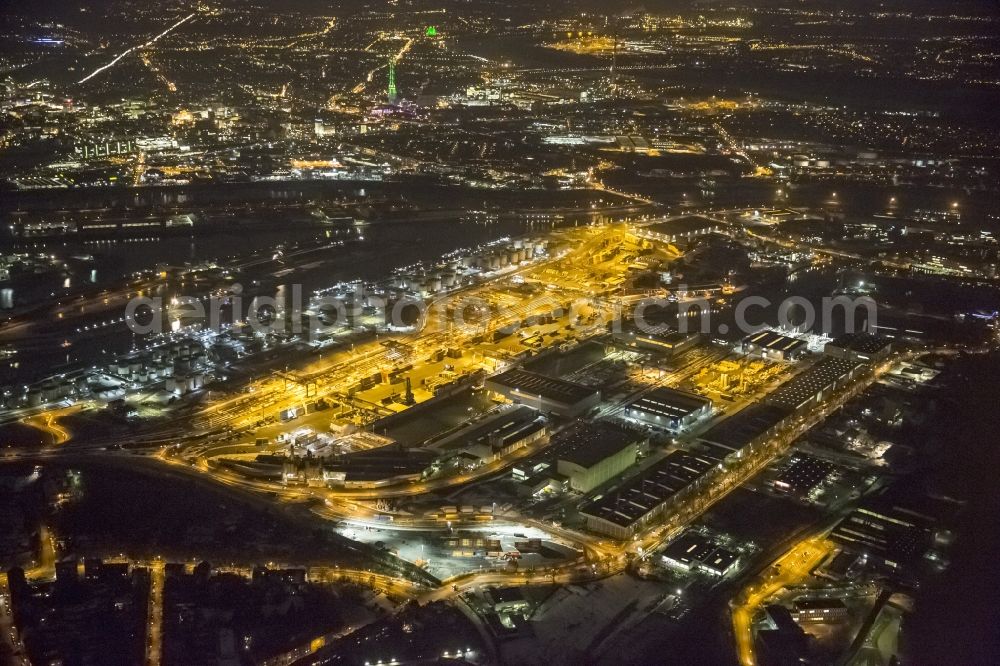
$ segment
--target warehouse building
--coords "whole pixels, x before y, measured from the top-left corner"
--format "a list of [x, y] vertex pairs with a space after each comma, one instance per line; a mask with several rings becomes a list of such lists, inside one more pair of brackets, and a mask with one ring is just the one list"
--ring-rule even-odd
[[739, 555], [718, 545], [714, 540], [696, 531], [687, 530], [663, 549], [662, 554], [663, 561], [666, 565], [683, 571], [702, 572], [721, 577], [732, 573], [738, 565]]
[[636, 462], [638, 451], [649, 443], [645, 437], [606, 422], [580, 422], [554, 436], [551, 446], [556, 456], [558, 473], [568, 478], [569, 488], [582, 493], [587, 493], [617, 476]]
[[885, 337], [861, 332], [863, 333], [849, 333], [840, 336], [824, 346], [824, 353], [829, 356], [866, 364], [875, 364], [885, 360], [890, 356], [892, 349], [891, 340]]
[[833, 474], [836, 468], [831, 462], [815, 457], [797, 453], [792, 456], [787, 467], [774, 479], [773, 484], [775, 490], [800, 497], [807, 497]]
[[614, 334], [616, 339], [630, 346], [649, 351], [656, 352], [672, 357], [697, 346], [702, 340], [701, 335], [697, 333], [682, 333], [678, 331], [667, 331], [660, 333], [643, 332], [630, 328]]
[[722, 223], [704, 217], [690, 215], [671, 219], [638, 228], [636, 232], [639, 236], [653, 240], [671, 243], [678, 243], [702, 235], [721, 232], [723, 227]]
[[877, 498], [856, 509], [838, 524], [831, 533], [830, 540], [861, 553], [893, 570], [898, 570], [916, 561], [928, 550], [932, 543], [934, 522], [933, 518], [884, 500]]
[[717, 577], [724, 577], [736, 570], [739, 562], [739, 554], [721, 547], [716, 547], [709, 556], [700, 561], [698, 569]]
[[600, 392], [593, 388], [519, 369], [513, 369], [486, 379], [485, 385], [488, 390], [516, 403], [526, 405], [543, 412], [570, 417], [578, 416], [597, 406], [600, 400]]
[[553, 464], [544, 461], [534, 462], [529, 462], [516, 465], [512, 468], [512, 478], [516, 484], [516, 489], [519, 496], [524, 497], [536, 497], [545, 493], [558, 493], [565, 492], [568, 488], [568, 479], [557, 472]]
[[781, 407], [796, 412], [819, 404], [848, 383], [856, 376], [862, 366], [855, 361], [832, 357], [825, 357], [814, 365], [783, 384], [766, 398], [768, 404]]
[[666, 565], [685, 571], [693, 571], [701, 561], [709, 556], [715, 549], [715, 544], [709, 539], [700, 533], [692, 531], [686, 531], [666, 546], [662, 552], [662, 560]]
[[322, 462], [322, 478], [328, 485], [349, 488], [379, 487], [398, 483], [418, 481], [433, 471], [433, 465], [437, 455], [433, 452], [421, 449], [405, 449], [396, 445], [391, 445], [373, 449], [353, 452]]
[[702, 487], [712, 470], [718, 467], [716, 462], [684, 451], [675, 451], [639, 474], [627, 480], [616, 488], [586, 503], [581, 507], [580, 512], [586, 519], [588, 529], [622, 540], [630, 538], [690, 492]]
[[523, 405], [503, 410], [497, 415], [488, 418], [484, 421], [470, 425], [434, 443], [433, 449], [443, 452], [442, 459], [446, 459], [460, 454], [476, 464], [486, 464], [497, 460], [531, 444], [544, 441], [549, 433], [549, 426], [537, 411]]
[[711, 400], [694, 394], [665, 387], [660, 387], [640, 397], [625, 408], [625, 416], [658, 427], [679, 431], [687, 428], [701, 418], [711, 413], [712, 405]]
[[793, 361], [802, 357], [808, 350], [808, 343], [804, 340], [788, 336], [769, 330], [764, 330], [743, 338], [742, 345], [743, 352], [750, 355], [759, 356], [772, 360], [787, 361]]
[[766, 404], [755, 404], [740, 411], [712, 427], [698, 438], [698, 442], [704, 447], [706, 456], [720, 461], [728, 459], [741, 459], [745, 452], [774, 435], [786, 418], [790, 415], [790, 411], [784, 407]]

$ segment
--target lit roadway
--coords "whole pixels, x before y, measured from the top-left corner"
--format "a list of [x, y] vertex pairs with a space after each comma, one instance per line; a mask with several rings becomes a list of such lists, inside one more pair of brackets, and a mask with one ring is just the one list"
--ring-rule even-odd
[[83, 404], [79, 403], [69, 407], [53, 409], [34, 415], [22, 418], [21, 423], [47, 434], [51, 439], [51, 446], [61, 446], [70, 440], [70, 433], [58, 423], [59, 418], [79, 412], [83, 409]]
[[107, 64], [100, 67], [78, 81], [79, 84], [84, 83], [103, 72], [114, 66], [124, 58], [133, 53], [149, 47], [182, 25], [195, 17], [198, 11], [189, 14], [179, 20], [157, 35], [143, 43], [131, 47], [120, 54]]
[[[148, 629], [145, 666], [158, 666], [162, 661], [163, 590], [165, 579], [165, 562], [158, 558], [151, 561], [130, 559], [121, 557], [108, 557], [105, 561], [127, 563], [132, 567], [144, 567], [151, 571], [148, 616]], [[410, 581], [399, 579], [365, 570], [345, 569], [338, 567], [310, 567], [310, 579], [327, 583], [349, 581], [398, 598], [415, 599], [422, 591]], [[379, 618], [374, 614], [368, 622], [352, 624], [333, 632], [312, 638], [307, 642], [262, 662], [264, 666], [284, 666], [315, 652], [326, 645], [350, 634]], [[216, 567], [217, 571], [233, 573], [247, 577], [252, 576], [252, 568], [247, 566]]]
[[163, 610], [163, 592], [165, 580], [165, 566], [162, 560], [157, 559], [149, 563], [150, 581], [148, 619], [146, 654], [146, 666], [159, 666], [162, 658]]
[[641, 196], [637, 194], [624, 192], [607, 186], [601, 181], [594, 180], [590, 182], [594, 189], [602, 192], [606, 192], [626, 199], [635, 202], [647, 205], [655, 205], [658, 203], [653, 200]]
[[876, 262], [902, 270], [908, 270], [912, 267], [910, 263], [878, 258], [869, 257], [856, 253], [849, 252], [830, 247], [801, 242], [792, 241], [765, 235], [753, 230], [747, 229], [746, 231], [749, 236], [789, 249], [800, 251], [806, 251], [854, 261], [869, 262]]
[[813, 569], [825, 559], [832, 551], [832, 543], [820, 537], [814, 537], [799, 542], [779, 558], [759, 577], [747, 585], [732, 605], [732, 621], [738, 656], [741, 666], [755, 666], [752, 620], [761, 605], [771, 597], [785, 588], [805, 580]]
[[0, 572], [0, 647], [11, 656], [6, 662], [12, 666], [31, 666], [25, 654], [24, 647], [16, 633], [13, 623], [10, 605], [10, 594], [6, 572]]

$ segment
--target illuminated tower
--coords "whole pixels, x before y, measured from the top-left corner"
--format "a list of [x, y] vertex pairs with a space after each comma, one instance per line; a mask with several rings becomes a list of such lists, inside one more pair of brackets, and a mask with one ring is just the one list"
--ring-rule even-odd
[[395, 71], [395, 60], [393, 59], [389, 61], [388, 70], [388, 79], [387, 94], [389, 103], [394, 104], [397, 99], [397, 93]]

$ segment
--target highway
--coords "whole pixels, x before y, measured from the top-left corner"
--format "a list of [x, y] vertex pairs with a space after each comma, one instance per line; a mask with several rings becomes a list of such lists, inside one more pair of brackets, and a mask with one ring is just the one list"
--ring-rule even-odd
[[131, 47], [121, 53], [108, 63], [98, 68], [78, 81], [77, 84], [82, 84], [114, 66], [128, 55], [149, 47], [181, 26], [196, 17], [199, 12], [195, 11], [185, 16], [171, 25], [163, 31], [145, 42]]

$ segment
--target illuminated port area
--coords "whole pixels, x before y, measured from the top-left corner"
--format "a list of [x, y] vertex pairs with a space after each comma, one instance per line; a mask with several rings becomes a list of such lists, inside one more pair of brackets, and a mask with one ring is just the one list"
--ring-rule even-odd
[[995, 414], [1000, 385], [1000, 231], [996, 8], [984, 1], [709, 2], [683, 7], [614, 8], [591, 2], [202, 2], [138, 3], [107, 0], [70, 7], [53, 2], [4, 10], [0, 111], [0, 664], [205, 665], [597, 664], [852, 665], [996, 663], [993, 558], [999, 535]]

